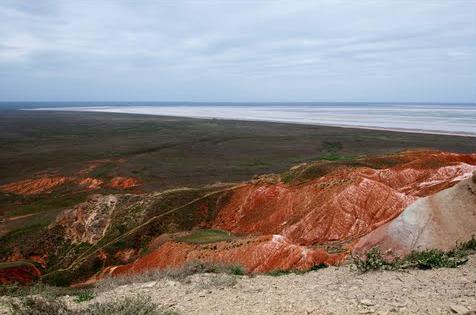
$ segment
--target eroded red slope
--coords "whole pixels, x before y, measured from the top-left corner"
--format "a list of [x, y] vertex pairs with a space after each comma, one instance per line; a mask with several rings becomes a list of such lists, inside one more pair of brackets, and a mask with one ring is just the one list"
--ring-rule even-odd
[[[97, 178], [87, 177], [49, 176], [45, 176], [39, 178], [22, 180], [3, 185], [0, 186], [0, 192], [11, 193], [19, 195], [35, 195], [39, 194], [50, 193], [56, 189], [63, 187], [68, 184], [72, 184], [71, 188], [87, 190], [96, 190], [101, 188], [104, 184], [103, 180]], [[123, 190], [129, 189], [140, 185], [139, 180], [131, 177], [113, 177], [107, 186], [114, 189]]]
[[273, 185], [250, 185], [238, 190], [233, 196], [229, 204], [220, 211], [213, 225], [214, 228], [226, 230], [236, 234], [281, 234], [297, 244], [308, 245], [330, 241], [351, 239], [359, 235], [366, 233], [392, 218], [415, 199], [411, 196], [408, 196], [378, 182], [356, 175], [351, 172], [339, 172], [298, 186], [288, 187], [283, 184]]
[[27, 284], [38, 278], [41, 274], [40, 270], [35, 267], [34, 265], [30, 264], [26, 264], [19, 266], [14, 266], [0, 269], [0, 284], [4, 285], [15, 284]]
[[29, 179], [11, 183], [0, 186], [0, 191], [22, 195], [31, 195], [51, 192], [55, 188], [64, 184], [74, 181], [74, 178], [70, 177], [58, 176], [48, 176], [35, 179]]
[[233, 264], [238, 264], [250, 272], [264, 272], [279, 269], [287, 270], [292, 269], [306, 269], [314, 266], [316, 261], [320, 261], [330, 264], [337, 264], [346, 256], [342, 253], [330, 254], [320, 248], [312, 249], [294, 244], [280, 235], [249, 237], [229, 242], [220, 242], [204, 246], [200, 245], [171, 242], [167, 242], [158, 249], [129, 265], [107, 267], [98, 277], [113, 276], [128, 273], [139, 273], [154, 268], [169, 268], [180, 267], [188, 262], [199, 261]]
[[365, 167], [359, 168], [346, 168], [338, 169], [320, 178], [296, 186], [260, 184], [251, 184], [237, 190], [229, 202], [219, 213], [212, 227], [240, 234], [258, 233], [263, 234], [280, 234], [301, 245], [309, 245], [329, 241], [353, 239], [367, 233], [391, 219], [395, 217], [418, 197], [427, 195], [448, 187], [471, 174], [475, 168], [476, 160], [475, 155], [458, 155], [446, 153], [419, 153], [409, 152], [408, 155], [414, 158], [408, 162], [391, 168], [377, 170]]
[[[128, 265], [109, 268], [104, 272], [116, 275], [153, 268], [177, 267], [191, 260], [201, 260], [228, 263], [237, 263], [244, 266], [250, 271], [267, 271], [275, 269], [305, 269], [315, 264], [324, 263], [333, 264], [341, 262], [358, 239], [396, 217], [409, 205], [420, 197], [428, 195], [449, 187], [469, 176], [476, 168], [476, 154], [457, 154], [437, 152], [406, 152], [399, 155], [393, 155], [386, 158], [392, 160], [394, 166], [382, 169], [375, 169], [368, 167], [341, 167], [317, 179], [296, 185], [260, 183], [251, 183], [235, 190], [228, 203], [217, 214], [210, 227], [229, 231], [238, 235], [252, 235], [252, 241], [226, 242], [204, 245], [195, 245], [172, 242], [168, 242], [149, 254]], [[338, 248], [339, 254], [329, 254], [324, 248]], [[276, 240], [280, 240], [280, 246], [276, 246]]]

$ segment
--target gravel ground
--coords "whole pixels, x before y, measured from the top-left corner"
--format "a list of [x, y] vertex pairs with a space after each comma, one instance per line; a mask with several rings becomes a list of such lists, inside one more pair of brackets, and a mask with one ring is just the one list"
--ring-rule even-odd
[[332, 267], [300, 275], [292, 274], [278, 277], [266, 276], [247, 277], [222, 274], [199, 274], [191, 276], [183, 281], [164, 280], [135, 284], [125, 285], [101, 292], [92, 302], [107, 302], [113, 299], [137, 294], [151, 296], [154, 302], [180, 314], [331, 314], [469, 314], [476, 309], [476, 256], [472, 255], [467, 264], [459, 268], [451, 269], [392, 271], [379, 271], [362, 274], [352, 268], [354, 266]]
[[[182, 314], [224, 314], [228, 315], [263, 314], [393, 314], [476, 314], [476, 255], [472, 255], [464, 266], [452, 269], [389, 271], [375, 271], [362, 274], [352, 266], [332, 267], [299, 275], [291, 274], [277, 277], [261, 275], [253, 277], [224, 274], [195, 274], [180, 281], [168, 279], [138, 283], [137, 282], [119, 286], [110, 281], [102, 282], [96, 289], [96, 297], [89, 301], [81, 303], [75, 302], [73, 297], [65, 296], [60, 298], [72, 309], [85, 308], [92, 303], [108, 303], [137, 295], [148, 296], [163, 309]], [[8, 310], [1, 306], [7, 297], [0, 298], [0, 314], [9, 314]]]

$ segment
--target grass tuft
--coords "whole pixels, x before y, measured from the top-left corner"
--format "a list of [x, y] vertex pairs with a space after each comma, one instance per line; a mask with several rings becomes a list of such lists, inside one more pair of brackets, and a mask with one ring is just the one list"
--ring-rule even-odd
[[232, 234], [226, 231], [209, 229], [199, 230], [191, 231], [189, 235], [184, 236], [176, 238], [176, 241], [180, 242], [196, 244], [204, 244], [218, 242], [223, 241], [227, 241], [233, 238]]
[[89, 305], [85, 308], [70, 309], [64, 301], [56, 299], [47, 299], [40, 297], [26, 297], [15, 301], [11, 301], [9, 306], [13, 314], [24, 315], [78, 315], [82, 314], [87, 315], [127, 315], [131, 314], [140, 315], [171, 315], [175, 313], [161, 309], [159, 306], [151, 301], [150, 297], [137, 296], [130, 298], [126, 298], [122, 300], [105, 303], [94, 303]]

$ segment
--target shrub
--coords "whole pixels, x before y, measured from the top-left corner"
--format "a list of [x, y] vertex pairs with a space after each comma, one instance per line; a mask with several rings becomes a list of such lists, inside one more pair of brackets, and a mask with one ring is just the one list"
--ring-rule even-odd
[[6, 285], [0, 285], [0, 296], [19, 297], [24, 297], [34, 295], [39, 295], [39, 296], [51, 299], [66, 295], [79, 297], [80, 296], [86, 296], [92, 292], [86, 289], [82, 289], [67, 287], [59, 287], [46, 285], [41, 283], [30, 286]]
[[473, 235], [471, 239], [468, 241], [464, 243], [458, 245], [456, 249], [458, 251], [472, 252], [476, 251], [476, 237]]
[[47, 299], [39, 297], [27, 297], [22, 299], [19, 301], [11, 301], [9, 306], [13, 314], [20, 315], [59, 315], [74, 314], [74, 312], [71, 312], [63, 301], [51, 299]]
[[375, 247], [368, 251], [366, 255], [365, 259], [361, 259], [358, 257], [353, 257], [354, 263], [358, 270], [362, 272], [366, 272], [372, 270], [389, 269], [392, 265], [392, 264], [383, 259], [379, 248]]
[[174, 313], [162, 309], [156, 304], [151, 301], [150, 297], [136, 296], [137, 297], [128, 298], [118, 301], [113, 301], [106, 303], [98, 303], [90, 304], [88, 307], [80, 309], [70, 309], [63, 301], [55, 299], [48, 299], [37, 297], [28, 297], [24, 298], [19, 301], [13, 301], [10, 303], [10, 307], [13, 314], [24, 315], [78, 315], [82, 314], [87, 315], [127, 315], [131, 314], [144, 315], [170, 315]]
[[173, 314], [172, 312], [163, 310], [156, 304], [152, 302], [150, 297], [136, 296], [136, 297], [124, 299], [124, 300], [106, 303], [95, 303], [91, 305], [84, 311], [78, 312], [78, 314], [93, 315], [128, 315], [132, 314], [137, 315], [169, 315]]
[[446, 253], [442, 251], [433, 249], [429, 250], [420, 252], [412, 252], [406, 259], [412, 267], [416, 267], [420, 269], [429, 269], [446, 267], [449, 268], [454, 268], [466, 262], [468, 259], [459, 255], [454, 255], [450, 252], [451, 253]]
[[293, 273], [293, 271], [291, 270], [276, 269], [268, 272], [265, 274], [270, 276], [277, 277], [287, 275], [291, 273]]
[[402, 259], [398, 258], [393, 260], [387, 260], [382, 257], [380, 250], [376, 247], [368, 251], [364, 260], [357, 257], [353, 257], [355, 265], [359, 271], [366, 272], [372, 270], [393, 270], [411, 268], [423, 269], [446, 268], [454, 268], [467, 262], [467, 255], [476, 248], [476, 241], [473, 236], [471, 240], [458, 246], [452, 251], [445, 252], [437, 249], [433, 249], [421, 251], [413, 251], [406, 257]]
[[245, 271], [243, 267], [235, 264], [231, 265], [198, 261], [194, 261], [187, 264], [180, 268], [174, 269], [167, 269], [163, 271], [165, 277], [179, 280], [187, 277], [194, 274], [201, 273], [221, 273], [239, 275], [244, 275]]
[[161, 270], [156, 269], [138, 274], [133, 274], [116, 277], [109, 277], [98, 282], [96, 285], [97, 290], [102, 291], [107, 291], [117, 286], [135, 283], [141, 283], [153, 281], [160, 279], [171, 279], [181, 281], [192, 275], [200, 273], [221, 273], [235, 275], [245, 275], [246, 273], [244, 268], [238, 265], [229, 265], [196, 261], [187, 264], [179, 268], [173, 268]]
[[94, 298], [95, 298], [96, 294], [92, 291], [86, 290], [87, 291], [83, 291], [78, 294], [75, 300], [78, 303], [80, 303], [91, 300]]
[[242, 267], [238, 265], [233, 265], [229, 267], [229, 273], [233, 274], [234, 275], [245, 275], [246, 273], [245, 269]]
[[282, 269], [278, 269], [265, 273], [266, 275], [273, 276], [281, 276], [291, 274], [291, 273], [296, 274], [304, 274], [308, 272], [326, 268], [329, 266], [323, 263], [320, 263], [315, 265], [308, 269], [304, 270], [292, 269], [286, 270]]

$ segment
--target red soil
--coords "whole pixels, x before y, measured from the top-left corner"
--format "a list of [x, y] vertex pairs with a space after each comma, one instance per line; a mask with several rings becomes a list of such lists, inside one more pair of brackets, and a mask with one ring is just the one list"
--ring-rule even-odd
[[126, 249], [117, 251], [114, 255], [114, 258], [117, 259], [123, 263], [125, 263], [130, 262], [134, 257], [138, 257], [137, 256], [139, 250], [138, 250], [134, 248], [130, 248]]
[[[220, 211], [213, 224], [213, 228], [221, 229], [240, 234], [258, 233], [263, 234], [281, 234], [301, 245], [309, 245], [331, 241], [340, 241], [358, 238], [397, 216], [418, 197], [427, 195], [448, 187], [465, 177], [469, 176], [476, 167], [476, 155], [459, 155], [443, 153], [436, 153], [424, 155], [410, 152], [414, 160], [391, 168], [376, 170], [369, 168], [344, 168], [336, 170], [320, 178], [296, 186], [260, 184], [251, 184], [237, 190], [233, 195], [229, 203]], [[432, 168], [437, 163], [439, 167]]]
[[[476, 154], [469, 155], [434, 152], [406, 152], [399, 155], [386, 156], [398, 165], [384, 169], [374, 169], [366, 167], [352, 168], [343, 167], [317, 179], [302, 184], [291, 186], [283, 184], [251, 183], [236, 190], [227, 204], [221, 209], [210, 227], [229, 231], [239, 235], [262, 235], [237, 241], [200, 245], [185, 244], [168, 241], [149, 254], [128, 265], [107, 268], [102, 275], [110, 274], [115, 275], [137, 272], [152, 268], [178, 267], [189, 261], [196, 260], [241, 264], [249, 271], [269, 271], [275, 269], [306, 269], [317, 263], [338, 264], [347, 256], [348, 252], [359, 238], [398, 216], [406, 207], [422, 196], [429, 195], [453, 185], [462, 179], [471, 176], [471, 172], [476, 169]], [[343, 251], [339, 254], [330, 254], [319, 248], [336, 247]]]
[[55, 188], [59, 186], [73, 181], [75, 179], [71, 177], [56, 176], [54, 177], [43, 177], [35, 179], [29, 179], [0, 186], [0, 191], [22, 195], [29, 195], [45, 193], [49, 193]]
[[[59, 176], [45, 176], [34, 179], [28, 179], [7, 184], [0, 186], [0, 191], [20, 195], [33, 195], [37, 194], [50, 193], [54, 190], [68, 184], [73, 184], [82, 189], [93, 190], [100, 189], [103, 184], [103, 181], [99, 179], [90, 177], [83, 178]], [[110, 182], [109, 186], [116, 189], [128, 189], [139, 185], [139, 181], [137, 179], [128, 177], [114, 177]]]
[[264, 272], [279, 269], [287, 270], [292, 269], [307, 269], [321, 262], [328, 264], [337, 264], [346, 256], [342, 254], [330, 254], [322, 249], [314, 249], [294, 244], [280, 235], [251, 237], [229, 242], [221, 242], [205, 245], [199, 245], [171, 242], [167, 242], [158, 249], [129, 265], [109, 267], [104, 270], [99, 277], [100, 278], [110, 275], [114, 276], [126, 273], [139, 273], [152, 268], [170, 268], [179, 267], [188, 262], [196, 261], [213, 262], [229, 264], [238, 264], [242, 266], [249, 272]]
[[[3, 262], [4, 266], [0, 266], [0, 285], [19, 284], [26, 284], [30, 283], [36, 279], [41, 275], [41, 271], [34, 265], [30, 262], [22, 255], [18, 249], [17, 249], [7, 258], [6, 262]], [[37, 263], [43, 267], [46, 267], [45, 261], [45, 257], [34, 255], [29, 258], [29, 260]]]
[[41, 275], [41, 272], [37, 268], [32, 265], [27, 265], [23, 266], [5, 268], [0, 270], [0, 285], [19, 284], [26, 284], [30, 283]]
[[88, 177], [86, 178], [80, 179], [77, 181], [80, 186], [84, 187], [89, 190], [92, 190], [99, 189], [103, 183], [103, 181], [99, 179]]
[[236, 191], [230, 201], [219, 213], [212, 228], [226, 230], [236, 234], [280, 234], [301, 245], [311, 245], [328, 241], [347, 240], [368, 232], [392, 218], [414, 200], [413, 197], [404, 195], [385, 185], [353, 174], [347, 174], [341, 176], [330, 175], [298, 186], [289, 187], [282, 184], [274, 185], [250, 185]]
[[139, 185], [139, 181], [137, 179], [129, 177], [114, 177], [110, 182], [110, 187], [117, 189], [127, 189], [132, 188], [138, 185]]

